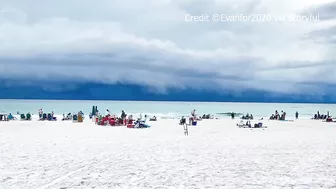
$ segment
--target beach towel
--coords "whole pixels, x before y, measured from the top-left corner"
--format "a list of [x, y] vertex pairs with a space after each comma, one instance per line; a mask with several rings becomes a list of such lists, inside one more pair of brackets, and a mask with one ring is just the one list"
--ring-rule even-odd
[[141, 121], [139, 120], [135, 122], [134, 128], [148, 128], [152, 126], [145, 124], [145, 121], [147, 120]]

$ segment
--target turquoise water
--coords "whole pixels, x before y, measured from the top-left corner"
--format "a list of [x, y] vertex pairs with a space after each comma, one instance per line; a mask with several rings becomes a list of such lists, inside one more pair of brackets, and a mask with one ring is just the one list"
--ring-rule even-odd
[[127, 114], [140, 114], [155, 115], [159, 117], [179, 117], [183, 115], [190, 115], [191, 110], [196, 109], [197, 115], [212, 114], [218, 117], [222, 116], [215, 113], [236, 112], [245, 113], [251, 113], [256, 117], [268, 117], [276, 110], [280, 111], [282, 110], [286, 112], [289, 117], [293, 117], [296, 111], [300, 112], [300, 117], [311, 118], [318, 110], [322, 114], [326, 114], [327, 111], [330, 111], [330, 115], [336, 116], [336, 104], [307, 104], [273, 103], [228, 103], [198, 102], [157, 102], [149, 101], [151, 102], [135, 101], [80, 101], [48, 100], [0, 100], [0, 112], [12, 113], [16, 114], [17, 111], [24, 113], [30, 112], [37, 115], [38, 109], [42, 108], [46, 112], [54, 111], [55, 113], [60, 115], [64, 113], [82, 111], [87, 114], [92, 111], [92, 106], [94, 105], [98, 106], [98, 111], [105, 113], [106, 109], [108, 109], [113, 113], [120, 115], [121, 110], [125, 110]]

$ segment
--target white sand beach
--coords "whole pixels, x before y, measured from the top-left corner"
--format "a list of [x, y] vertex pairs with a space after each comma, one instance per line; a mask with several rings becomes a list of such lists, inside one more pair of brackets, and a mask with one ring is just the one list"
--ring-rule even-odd
[[239, 128], [235, 125], [239, 120], [222, 119], [218, 120], [203, 120], [198, 122], [198, 126], [189, 127], [189, 136], [184, 135], [182, 126], [178, 125], [178, 120], [160, 120], [151, 123], [152, 127], [147, 129], [129, 129], [125, 127], [98, 126], [87, 119], [84, 123], [37, 121], [22, 121], [0, 122], [0, 189], [19, 188], [31, 189], [72, 188], [179, 188], [183, 189], [200, 188], [227, 188], [231, 189], [239, 188], [336, 188], [336, 123], [325, 123], [314, 120], [298, 120], [293, 122], [263, 121], [268, 129], [255, 129]]

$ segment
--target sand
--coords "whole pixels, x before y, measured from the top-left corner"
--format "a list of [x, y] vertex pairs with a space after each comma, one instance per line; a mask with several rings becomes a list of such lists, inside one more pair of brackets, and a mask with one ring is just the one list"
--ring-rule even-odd
[[148, 129], [129, 129], [125, 127], [111, 127], [97, 126], [88, 120], [84, 123], [36, 121], [22, 121], [0, 122], [0, 189], [17, 188], [33, 189], [66, 188], [179, 188], [183, 189], [200, 188], [226, 188], [230, 189], [239, 188], [268, 188], [336, 188], [336, 123], [325, 123], [313, 120], [300, 120], [293, 122], [263, 121], [269, 127], [265, 129], [249, 129], [239, 128], [235, 126], [238, 120], [203, 120], [193, 127], [189, 127], [189, 136], [184, 136], [183, 126], [178, 125], [178, 120], [161, 120], [151, 123], [152, 127]]

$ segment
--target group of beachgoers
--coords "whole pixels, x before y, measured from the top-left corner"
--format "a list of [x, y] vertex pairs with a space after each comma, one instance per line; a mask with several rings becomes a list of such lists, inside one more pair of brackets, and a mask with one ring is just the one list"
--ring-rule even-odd
[[197, 116], [196, 113], [196, 109], [193, 109], [190, 114], [189, 120], [188, 124], [187, 122], [187, 118], [184, 116], [181, 117], [179, 124], [182, 125], [186, 124], [192, 125], [192, 124], [196, 125], [198, 120], [199, 121], [200, 121], [204, 119], [219, 119], [214, 117], [216, 116], [209, 114], [204, 114], [201, 116]]
[[[127, 115], [123, 109], [119, 117], [111, 113], [109, 109], [106, 109], [106, 112], [104, 116], [98, 111], [97, 107], [95, 107], [95, 111], [89, 114], [89, 118], [93, 120], [96, 124], [101, 125], [125, 125], [129, 124], [134, 121], [144, 122], [142, 120], [157, 121], [157, 117], [155, 116], [149, 118], [146, 114], [144, 117], [144, 120], [142, 114], [140, 114], [140, 118], [134, 120], [132, 115]], [[29, 111], [26, 115], [19, 112], [16, 113], [20, 117], [19, 119], [10, 113], [8, 114], [0, 114], [0, 121], [21, 120], [32, 120], [32, 115]], [[190, 114], [189, 119], [189, 125], [195, 124], [203, 119], [215, 119], [214, 115], [208, 114], [204, 114], [201, 116], [196, 116], [196, 109], [193, 109]], [[73, 121], [82, 122], [84, 118], [84, 114], [83, 111], [78, 111], [78, 113], [71, 113], [63, 114], [62, 121], [72, 120]], [[42, 121], [46, 120], [51, 121], [57, 121], [57, 117], [55, 115], [53, 111], [50, 113], [45, 113], [41, 107], [38, 111], [38, 120]], [[275, 110], [274, 114], [271, 115], [269, 119], [273, 120], [286, 121], [286, 112], [282, 111], [279, 114], [278, 110]], [[327, 113], [328, 115], [322, 114], [318, 111], [313, 117], [312, 119], [319, 120], [324, 120], [328, 122], [333, 122], [333, 118]], [[254, 119], [253, 115], [248, 113], [248, 114], [241, 116], [240, 119], [244, 120], [252, 120]], [[187, 123], [187, 118], [183, 117], [179, 120], [181, 125]], [[229, 114], [233, 120], [235, 117], [235, 115], [239, 115], [238, 113], [230, 112]], [[295, 114], [295, 118], [297, 119], [299, 118], [299, 114], [298, 110]], [[245, 125], [250, 125], [250, 123], [246, 123]]]
[[201, 115], [200, 117], [197, 117], [196, 114], [196, 109], [192, 110], [190, 115], [192, 116], [189, 117], [189, 121], [188, 124], [186, 120], [188, 119], [184, 116], [182, 116], [179, 123], [181, 125], [189, 124], [190, 125], [195, 124], [198, 122], [196, 121], [201, 121], [202, 119]]
[[131, 115], [130, 114], [127, 119], [127, 116], [127, 115], [124, 110], [121, 111], [121, 115], [119, 117], [114, 114], [111, 113], [109, 109], [106, 109], [106, 112], [104, 116], [100, 114], [100, 113], [97, 109], [95, 114], [94, 116], [91, 112], [90, 117], [90, 118], [94, 118], [93, 119], [97, 125], [104, 125], [117, 126], [126, 125], [131, 120], [133, 120], [133, 116]]
[[282, 110], [280, 115], [279, 112], [276, 110], [274, 114], [271, 115], [269, 119], [272, 120], [281, 120], [279, 121], [283, 120], [282, 121], [286, 120], [286, 112], [283, 111]]
[[[9, 115], [5, 114], [0, 114], [0, 121], [7, 121], [18, 120], [17, 116], [16, 118], [12, 113], [7, 114]], [[26, 114], [21, 114], [18, 112], [17, 111], [17, 115], [19, 115], [21, 121], [22, 120], [30, 121], [31, 119], [32, 114], [29, 112]]]
[[[134, 120], [132, 115], [127, 115], [124, 110], [121, 111], [121, 115], [118, 117], [110, 112], [107, 108], [106, 113], [103, 117], [100, 113], [96, 107], [95, 112], [89, 114], [90, 119], [92, 119], [97, 125], [112, 126], [126, 126], [134, 128], [148, 128], [149, 126], [145, 124], [146, 120], [153, 121], [157, 121], [157, 117], [155, 116], [149, 118], [146, 114], [143, 118], [142, 114], [140, 114], [140, 118]], [[78, 113], [71, 113], [63, 114], [62, 122], [63, 121], [68, 121], [68, 120], [76, 122], [83, 122], [84, 116], [84, 115], [83, 111], [78, 111]], [[38, 111], [38, 120], [41, 121], [47, 120], [50, 121], [57, 121], [57, 117], [55, 115], [53, 111], [50, 113], [45, 113], [41, 107]], [[8, 115], [6, 114], [0, 114], [0, 120], [3, 121], [7, 121], [18, 120], [17, 118], [10, 113]], [[31, 120], [31, 113], [23, 114], [19, 114], [21, 113], [17, 112], [18, 115], [20, 115], [20, 120]]]
[[263, 126], [263, 123], [259, 121], [258, 123], [253, 124], [252, 125], [250, 120], [245, 121], [247, 122], [245, 124], [243, 120], [241, 120], [240, 123], [237, 124], [238, 127], [243, 128], [266, 128], [266, 126]]
[[317, 120], [325, 120], [327, 122], [336, 122], [332, 120], [334, 119], [329, 115], [329, 110], [326, 115], [324, 114], [320, 114], [320, 113], [318, 110], [317, 112], [312, 119]]
[[94, 112], [94, 116], [91, 112], [90, 117], [91, 120], [92, 118], [96, 125], [105, 126], [126, 126], [129, 128], [149, 128], [150, 126], [146, 124], [146, 120], [153, 121], [157, 121], [157, 117], [154, 115], [155, 116], [149, 118], [149, 116], [145, 115], [144, 114], [144, 118], [141, 113], [138, 119], [133, 118], [133, 115], [127, 115], [123, 109], [119, 117], [114, 114], [111, 113], [109, 109], [106, 109], [106, 112], [104, 116], [100, 114], [100, 112], [96, 109]]
[[326, 119], [331, 116], [329, 116], [329, 112], [328, 111], [327, 115], [321, 114], [320, 113], [318, 110], [316, 114], [313, 115], [315, 116], [311, 119], [321, 120], [319, 119]]
[[[242, 116], [241, 119], [240, 123], [239, 123], [236, 125], [240, 128], [267, 128], [266, 125], [265, 127], [261, 121], [262, 120], [264, 119], [262, 117], [257, 123], [253, 124], [252, 124], [250, 120], [253, 120], [254, 118], [252, 114], [248, 114], [247, 112], [247, 114]], [[234, 119], [234, 116], [231, 115], [232, 119]], [[245, 123], [244, 120], [247, 120]]]
[[240, 118], [243, 119], [248, 119], [252, 120], [253, 119], [253, 115], [252, 114], [248, 114], [248, 112], [244, 117], [244, 115]]
[[[29, 112], [27, 114], [21, 113], [18, 111], [17, 110], [17, 115], [21, 118], [19, 119], [11, 113], [10, 113], [7, 115], [6, 116], [7, 121], [17, 120], [21, 120], [30, 121], [32, 120], [32, 115], [34, 115]], [[54, 112], [48, 113], [49, 114], [45, 113], [44, 113], [42, 109], [40, 109], [38, 110], [39, 118], [38, 120], [42, 121], [44, 120], [48, 120], [53, 121], [51, 120], [56, 120], [56, 117], [54, 117]]]

